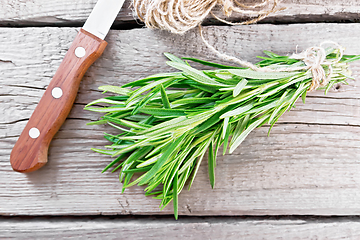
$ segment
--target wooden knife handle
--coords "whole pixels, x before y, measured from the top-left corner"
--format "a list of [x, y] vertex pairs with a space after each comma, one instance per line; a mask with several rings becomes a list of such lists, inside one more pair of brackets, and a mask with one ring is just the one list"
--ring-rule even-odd
[[20, 136], [13, 149], [10, 156], [10, 160], [13, 170], [20, 172], [29, 172], [37, 170], [46, 164], [49, 145], [53, 137], [62, 125], [69, 113], [76, 97], [81, 80], [86, 71], [95, 60], [101, 56], [107, 44], [105, 41], [81, 29], [75, 39], [61, 64], [47, 88], [44, 94]]

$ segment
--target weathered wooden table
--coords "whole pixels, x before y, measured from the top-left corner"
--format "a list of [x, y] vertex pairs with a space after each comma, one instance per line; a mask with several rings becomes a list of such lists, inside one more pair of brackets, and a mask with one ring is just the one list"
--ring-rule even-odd
[[[254, 131], [234, 154], [219, 157], [216, 172], [216, 185], [213, 191], [208, 181], [206, 161], [201, 167], [192, 189], [181, 193], [179, 201], [180, 221], [173, 220], [171, 205], [161, 212], [158, 207], [160, 201], [144, 196], [142, 187], [133, 187], [120, 194], [121, 187], [116, 174], [100, 172], [111, 161], [108, 157], [92, 152], [91, 147], [104, 145], [107, 141], [101, 137], [107, 126], [85, 126], [88, 121], [97, 119], [100, 115], [82, 110], [85, 104], [102, 96], [97, 86], [108, 84], [120, 85], [154, 73], [171, 70], [164, 63], [163, 52], [171, 52], [179, 56], [189, 56], [212, 60], [217, 59], [204, 45], [195, 30], [179, 37], [166, 32], [148, 30], [136, 24], [127, 1], [107, 39], [109, 44], [103, 55], [88, 71], [82, 82], [76, 102], [68, 118], [50, 146], [48, 164], [38, 171], [28, 174], [13, 172], [8, 159], [12, 148], [80, 27], [88, 16], [96, 0], [73, 1], [65, 0], [41, 1], [5, 0], [0, 3], [0, 238], [13, 238], [34, 239], [45, 238], [152, 239], [291, 239], [360, 239], [360, 132], [360, 62], [350, 65], [356, 80], [350, 80], [348, 85], [338, 85], [326, 96], [320, 91], [310, 93], [306, 104], [298, 103], [296, 108], [281, 118], [268, 138], [266, 126]], [[288, 8], [256, 25], [232, 27], [210, 25], [215, 22], [210, 19], [204, 30], [207, 39], [220, 51], [252, 61], [265, 49], [282, 54], [291, 54], [297, 48], [301, 50], [325, 40], [333, 40], [346, 47], [346, 54], [360, 54], [360, 2], [347, 0], [284, 0], [281, 5]]]

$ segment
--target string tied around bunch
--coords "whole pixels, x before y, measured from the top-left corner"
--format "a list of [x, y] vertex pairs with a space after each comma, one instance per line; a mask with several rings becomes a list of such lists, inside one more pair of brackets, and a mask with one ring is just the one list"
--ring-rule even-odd
[[[249, 62], [239, 58], [222, 53], [217, 50], [204, 38], [201, 26], [199, 24], [200, 35], [205, 45], [217, 55], [221, 59], [227, 61], [232, 62], [241, 66], [249, 68], [255, 71], [264, 72], [287, 72], [305, 70], [311, 70], [312, 74], [312, 82], [307, 92], [313, 91], [320, 87], [326, 86], [329, 82], [331, 78], [333, 71], [332, 65], [340, 61], [344, 53], [344, 48], [337, 43], [332, 41], [324, 41], [318, 46], [309, 47], [304, 51], [298, 54], [296, 52], [289, 57], [295, 59], [303, 61], [305, 66], [286, 67], [280, 68], [259, 67]], [[328, 50], [333, 53], [336, 53], [336, 57], [331, 60], [325, 59], [328, 54]], [[328, 73], [326, 75], [325, 66], [328, 70]], [[326, 48], [325, 45], [331, 45]]]
[[[326, 86], [329, 82], [331, 78], [333, 71], [332, 65], [340, 61], [344, 53], [344, 48], [337, 43], [332, 41], [324, 41], [318, 46], [309, 47], [309, 48], [299, 54], [292, 54], [291, 58], [302, 60], [309, 69], [311, 70], [313, 79], [312, 78], [312, 83], [308, 91], [312, 91], [317, 89], [317, 88]], [[327, 49], [330, 49], [330, 51], [336, 53], [336, 58], [330, 60], [326, 59], [327, 54]], [[328, 70], [328, 75], [323, 67], [326, 66]], [[325, 48], [325, 45], [329, 45], [332, 47]]]

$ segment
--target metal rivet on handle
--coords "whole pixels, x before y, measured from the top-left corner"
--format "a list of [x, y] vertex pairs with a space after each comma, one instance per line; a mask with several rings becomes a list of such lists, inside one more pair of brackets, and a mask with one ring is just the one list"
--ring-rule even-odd
[[40, 131], [38, 129], [34, 127], [35, 128], [31, 128], [29, 131], [29, 136], [34, 139], [38, 138], [40, 135]]
[[85, 56], [86, 52], [85, 48], [81, 47], [77, 47], [75, 50], [75, 55], [79, 58], [81, 58]]
[[63, 94], [63, 92], [61, 88], [57, 87], [56, 87], [52, 89], [52, 96], [57, 99], [61, 97]]

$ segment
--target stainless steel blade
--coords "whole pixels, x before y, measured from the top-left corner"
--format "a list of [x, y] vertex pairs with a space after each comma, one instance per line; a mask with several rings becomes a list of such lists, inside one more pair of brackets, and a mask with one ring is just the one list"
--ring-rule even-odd
[[125, 0], [99, 0], [96, 4], [89, 17], [85, 23], [83, 29], [100, 38], [104, 39], [110, 29]]

